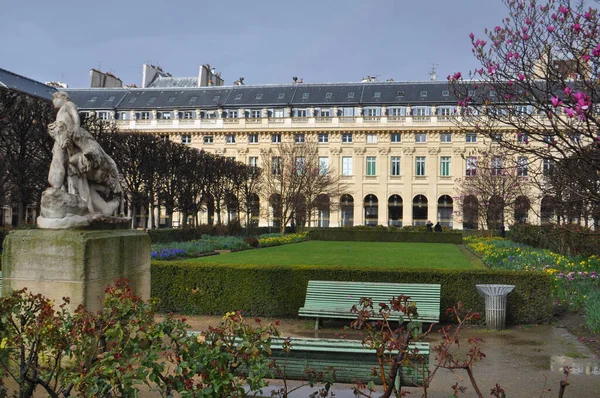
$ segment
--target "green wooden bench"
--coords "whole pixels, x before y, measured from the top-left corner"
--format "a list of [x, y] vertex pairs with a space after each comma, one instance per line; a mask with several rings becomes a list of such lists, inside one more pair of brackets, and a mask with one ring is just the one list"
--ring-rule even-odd
[[[410, 302], [414, 302], [417, 306], [418, 316], [415, 320], [423, 322], [438, 322], [440, 315], [440, 294], [441, 286], [437, 284], [413, 284], [335, 281], [309, 281], [304, 306], [299, 309], [299, 317], [316, 317], [315, 330], [318, 330], [319, 318], [356, 319], [356, 314], [350, 312], [352, 306], [357, 305], [361, 297], [372, 298], [374, 304], [383, 302], [388, 304], [392, 297], [396, 297], [400, 295], [410, 296]], [[382, 319], [375, 315], [372, 319]]]
[[[297, 338], [290, 338], [291, 350], [287, 353], [282, 349], [283, 338], [273, 338], [271, 344], [272, 355], [282, 371], [285, 365], [285, 378], [292, 380], [306, 379], [305, 372], [306, 368], [319, 372], [325, 372], [331, 367], [335, 368], [334, 378], [336, 383], [353, 383], [359, 380], [365, 383], [372, 381], [376, 384], [381, 384], [381, 379], [372, 375], [372, 368], [378, 366], [375, 350], [363, 347], [361, 342], [356, 340], [335, 339]], [[416, 348], [418, 352], [401, 365], [396, 382], [396, 387], [422, 386], [429, 375], [429, 360], [430, 348], [429, 343], [416, 343], [408, 345], [410, 353]]]

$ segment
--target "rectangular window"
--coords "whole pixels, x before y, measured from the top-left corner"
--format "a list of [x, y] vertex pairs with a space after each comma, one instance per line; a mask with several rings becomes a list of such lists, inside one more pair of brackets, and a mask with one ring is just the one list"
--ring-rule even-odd
[[117, 119], [120, 120], [128, 120], [129, 118], [130, 113], [128, 112], [118, 112], [116, 115]]
[[502, 158], [498, 157], [494, 157], [492, 160], [491, 166], [491, 175], [494, 176], [501, 176], [503, 173], [503, 162]]
[[425, 143], [426, 141], [426, 133], [418, 133], [416, 134], [415, 135], [415, 142], [418, 143]]
[[342, 157], [342, 175], [345, 176], [351, 176], [352, 174], [352, 157]]
[[343, 107], [342, 110], [342, 116], [347, 117], [351, 117], [355, 116], [355, 108], [351, 107]]
[[452, 141], [452, 134], [450, 133], [441, 133], [440, 136], [440, 142], [445, 143], [451, 143]]
[[370, 156], [366, 157], [366, 175], [369, 176], [375, 176], [376, 174], [376, 157], [374, 156]]
[[392, 156], [391, 159], [391, 175], [394, 176], [400, 176], [401, 166], [401, 158], [398, 156]]
[[295, 109], [294, 111], [295, 117], [306, 117], [307, 115], [307, 110], [305, 109]]
[[415, 175], [418, 176], [425, 176], [425, 167], [426, 157], [422, 156], [417, 156], [416, 158], [416, 162]]
[[248, 142], [251, 143], [258, 143], [258, 134], [248, 134]]
[[319, 172], [321, 175], [325, 175], [328, 174], [329, 170], [329, 158], [327, 157], [319, 157]]
[[183, 111], [185, 112], [180, 112], [180, 119], [192, 119], [194, 118], [194, 114], [193, 111]]
[[328, 133], [319, 133], [318, 138], [318, 142], [321, 143], [328, 143]]
[[271, 167], [272, 169], [271, 171], [273, 175], [281, 175], [282, 169], [282, 162], [281, 157], [272, 157], [272, 163]]
[[352, 143], [352, 133], [345, 133], [343, 134], [342, 135], [342, 143]]
[[324, 109], [320, 109], [319, 114], [320, 117], [330, 117], [331, 115], [331, 110], [328, 108]]
[[546, 135], [545, 134], [543, 140], [545, 143], [552, 144], [554, 141], [554, 135], [550, 134]]
[[235, 135], [236, 134], [230, 134], [226, 135], [226, 143], [228, 144], [232, 144], [236, 142]]
[[521, 177], [526, 177], [528, 174], [528, 158], [526, 157], [519, 157], [517, 160], [517, 175]]
[[271, 138], [272, 143], [281, 143], [281, 134], [273, 134], [272, 133]]
[[440, 159], [440, 176], [446, 177], [450, 176], [451, 158], [452, 157], [446, 156], [442, 156]]
[[452, 114], [453, 110], [453, 108], [449, 107], [438, 107], [436, 111], [437, 115], [442, 116], [449, 116]]
[[273, 112], [273, 117], [276, 118], [283, 118], [284, 116], [284, 109], [274, 109]]
[[415, 116], [430, 116], [431, 107], [422, 106], [418, 106], [420, 107], [413, 107], [412, 110], [412, 115]]
[[364, 116], [371, 117], [377, 117], [381, 115], [381, 109], [379, 108], [366, 108], [364, 114]]
[[303, 174], [305, 170], [306, 166], [306, 161], [304, 157], [300, 156], [298, 157], [296, 157], [296, 164], [295, 166], [296, 170], [296, 174]]
[[520, 143], [526, 143], [528, 142], [528, 138], [527, 134], [520, 132], [518, 133], [517, 134], [517, 142]]
[[255, 119], [260, 118], [261, 118], [262, 111], [260, 110], [251, 110], [250, 114], [251, 118]]
[[109, 115], [108, 112], [104, 111], [99, 111], [101, 112], [97, 112], [97, 116], [99, 120], [107, 120], [109, 119]]
[[304, 143], [305, 141], [305, 135], [303, 134], [296, 134], [295, 137], [295, 142], [298, 143]]
[[248, 164], [250, 167], [254, 167], [254, 168], [258, 167], [258, 157], [256, 157], [252, 156], [248, 158]]
[[406, 107], [396, 107], [392, 108], [388, 108], [388, 115], [391, 116], [406, 116]]
[[171, 112], [158, 112], [157, 114], [157, 118], [163, 120], [170, 120], [172, 116]]
[[492, 139], [493, 141], [498, 142], [502, 141], [503, 137], [502, 133], [497, 133], [492, 135]]
[[476, 174], [477, 165], [477, 161], [476, 157], [472, 156], [470, 156], [466, 158], [466, 176], [475, 176]]
[[552, 173], [553, 169], [553, 164], [552, 159], [543, 159], [543, 175], [546, 176], [550, 175]]
[[149, 120], [150, 118], [150, 112], [140, 112], [136, 115], [138, 115], [138, 119], [143, 120]]
[[391, 136], [391, 142], [394, 143], [400, 143], [401, 141], [401, 137], [400, 133], [392, 133]]
[[184, 144], [190, 144], [191, 142], [191, 135], [187, 134], [185, 134], [181, 136], [181, 143]]
[[206, 144], [212, 144], [213, 142], [213, 136], [211, 135], [207, 135], [203, 136], [203, 143]]
[[369, 144], [373, 144], [377, 143], [377, 135], [375, 134], [367, 134], [367, 143]]
[[466, 136], [466, 142], [469, 143], [476, 143], [477, 141], [477, 134], [475, 133], [467, 133]]

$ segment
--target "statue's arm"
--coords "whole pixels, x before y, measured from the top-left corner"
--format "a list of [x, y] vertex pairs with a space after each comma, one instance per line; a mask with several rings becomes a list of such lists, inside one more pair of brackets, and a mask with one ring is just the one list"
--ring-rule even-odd
[[80, 127], [80, 118], [79, 116], [77, 107], [71, 102], [67, 102], [65, 106], [66, 110], [70, 116], [73, 122], [73, 132], [77, 135], [79, 131]]

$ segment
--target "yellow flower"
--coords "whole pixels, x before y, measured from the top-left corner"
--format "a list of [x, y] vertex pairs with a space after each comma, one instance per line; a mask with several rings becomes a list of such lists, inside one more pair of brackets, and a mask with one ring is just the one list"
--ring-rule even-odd
[[7, 338], [5, 337], [1, 340], [0, 345], [0, 350], [3, 349], [5, 349], [7, 345]]

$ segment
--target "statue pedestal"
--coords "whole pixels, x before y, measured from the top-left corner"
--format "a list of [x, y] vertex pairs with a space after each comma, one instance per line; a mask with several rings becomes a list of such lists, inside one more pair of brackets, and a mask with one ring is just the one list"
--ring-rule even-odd
[[2, 295], [8, 295], [12, 291], [25, 288], [34, 293], [40, 293], [52, 299], [58, 304], [62, 302], [62, 297], [71, 297], [70, 309], [74, 310], [80, 304], [84, 304], [89, 311], [100, 310], [105, 287], [119, 278], [127, 278], [136, 294], [145, 299], [150, 298], [150, 239], [147, 233], [133, 230], [44, 230], [38, 229], [16, 231], [8, 235], [4, 242], [2, 260]]

